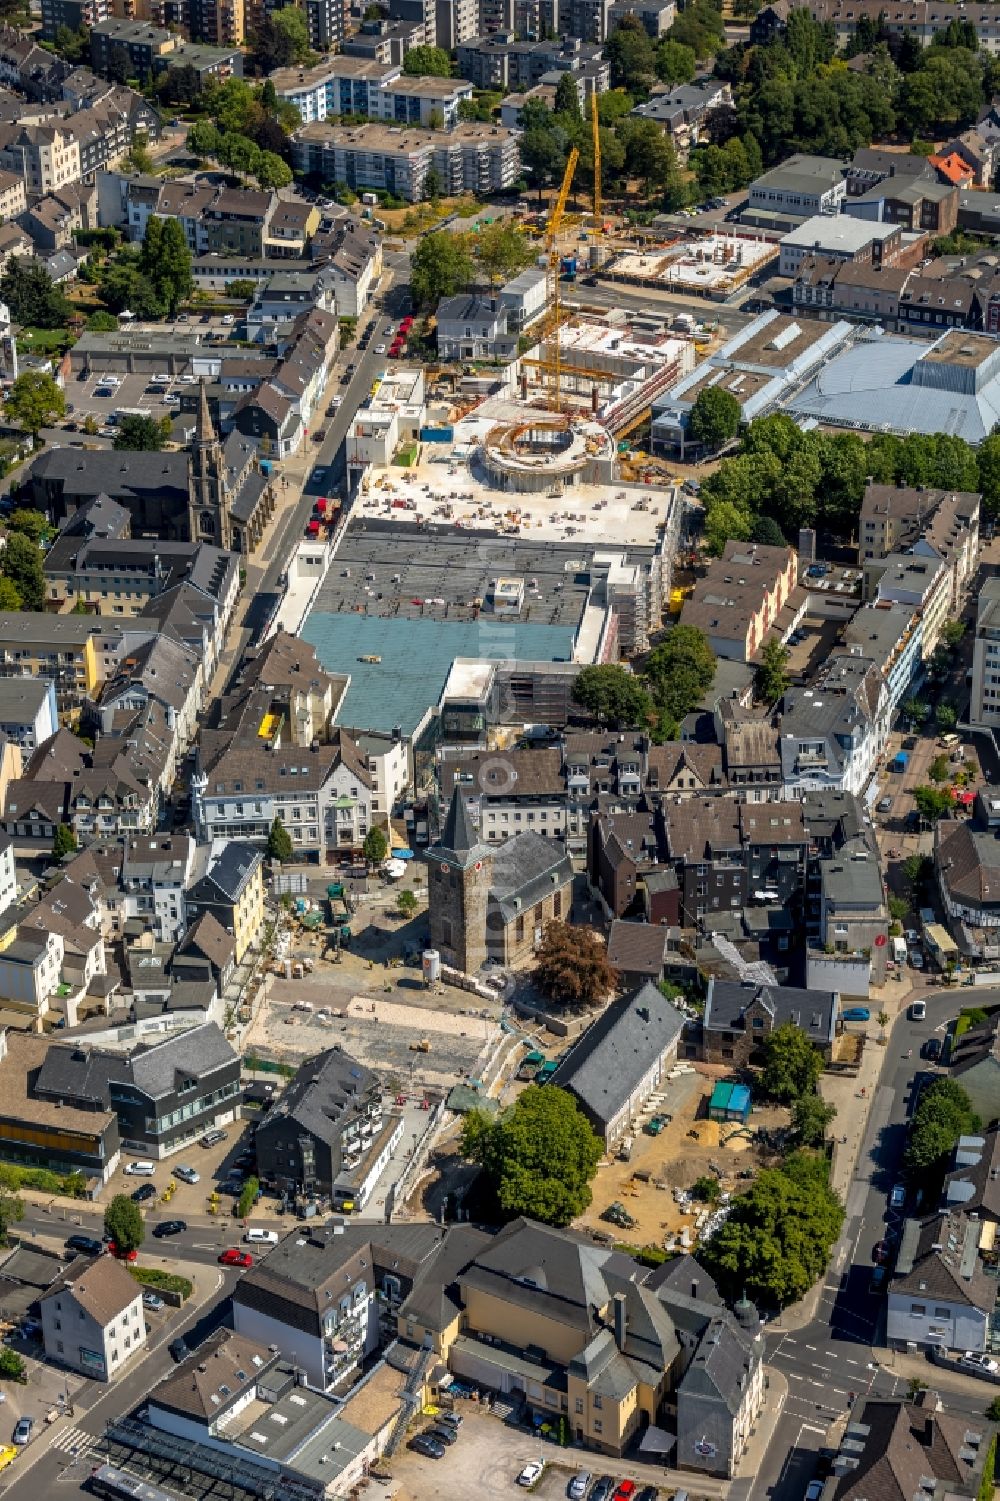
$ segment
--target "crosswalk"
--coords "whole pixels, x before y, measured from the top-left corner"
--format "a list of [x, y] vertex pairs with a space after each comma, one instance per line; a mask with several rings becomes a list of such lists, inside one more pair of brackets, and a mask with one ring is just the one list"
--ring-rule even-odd
[[78, 1457], [87, 1453], [98, 1441], [96, 1437], [75, 1426], [71, 1426], [62, 1430], [53, 1438], [51, 1448], [62, 1451], [71, 1456]]

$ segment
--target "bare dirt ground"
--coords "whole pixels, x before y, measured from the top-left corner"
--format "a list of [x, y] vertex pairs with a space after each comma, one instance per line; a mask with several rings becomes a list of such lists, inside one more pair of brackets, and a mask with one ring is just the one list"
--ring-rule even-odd
[[[760, 1168], [766, 1159], [751, 1140], [753, 1129], [787, 1124], [788, 1111], [773, 1107], [754, 1108], [748, 1131], [741, 1131], [737, 1123], [720, 1123], [707, 1119], [707, 1103], [720, 1071], [701, 1071], [670, 1082], [659, 1092], [667, 1097], [662, 1108], [673, 1120], [655, 1137], [641, 1131], [636, 1135], [629, 1162], [606, 1158], [598, 1168], [590, 1209], [576, 1222], [576, 1228], [599, 1230], [635, 1244], [660, 1246], [672, 1239], [679, 1244], [683, 1230], [694, 1244], [696, 1216], [704, 1206], [689, 1205], [686, 1212], [673, 1198], [672, 1188], [689, 1188], [701, 1175], [719, 1176], [722, 1189], [733, 1194], [750, 1182], [736, 1177], [738, 1172]], [[634, 1228], [621, 1230], [600, 1217], [603, 1211], [617, 1200], [636, 1221]], [[722, 1171], [714, 1173], [713, 1164]]]

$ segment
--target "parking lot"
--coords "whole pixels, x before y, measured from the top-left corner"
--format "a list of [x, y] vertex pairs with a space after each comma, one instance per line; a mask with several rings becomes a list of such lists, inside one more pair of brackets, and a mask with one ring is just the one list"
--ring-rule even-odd
[[185, 382], [192, 384], [197, 380], [193, 375], [155, 384], [143, 375], [106, 376], [99, 374], [69, 380], [66, 389], [68, 420], [80, 427], [88, 417], [94, 417], [105, 436], [113, 436], [115, 421], [123, 411], [139, 411], [158, 420], [165, 416], [173, 417], [179, 409], [179, 394], [174, 401], [167, 398], [178, 391]]
[[[250, 1121], [240, 1120], [225, 1127], [226, 1139], [209, 1148], [202, 1147], [198, 1140], [168, 1158], [154, 1163], [153, 1176], [130, 1175], [124, 1171], [130, 1162], [143, 1159], [141, 1153], [124, 1150], [120, 1166], [109, 1183], [101, 1200], [106, 1203], [117, 1193], [132, 1194], [146, 1185], [152, 1185], [157, 1192], [140, 1205], [149, 1232], [157, 1222], [167, 1219], [206, 1214], [210, 1195], [227, 1177], [236, 1157], [251, 1144]], [[174, 1168], [191, 1167], [199, 1174], [200, 1180], [197, 1184], [184, 1183], [176, 1178]], [[225, 1197], [219, 1208], [219, 1219], [230, 1216], [231, 1198]], [[163, 1196], [170, 1184], [175, 1185], [170, 1199], [164, 1203]]]
[[[595, 1481], [599, 1476], [632, 1477], [640, 1487], [651, 1484], [661, 1487], [658, 1501], [664, 1501], [681, 1487], [671, 1478], [665, 1481], [662, 1466], [631, 1463], [578, 1449], [561, 1449], [478, 1408], [472, 1401], [460, 1400], [456, 1407], [463, 1420], [458, 1441], [447, 1448], [445, 1454], [437, 1460], [426, 1457], [403, 1445], [391, 1459], [394, 1501], [428, 1501], [433, 1498], [467, 1493], [470, 1476], [475, 1476], [477, 1496], [513, 1500], [526, 1494], [552, 1501], [566, 1497], [572, 1477], [583, 1470]], [[547, 1463], [540, 1479], [530, 1491], [517, 1487], [517, 1477], [524, 1465], [540, 1458]], [[699, 1484], [698, 1494], [718, 1494], [718, 1483]], [[432, 1425], [429, 1417], [413, 1432]]]

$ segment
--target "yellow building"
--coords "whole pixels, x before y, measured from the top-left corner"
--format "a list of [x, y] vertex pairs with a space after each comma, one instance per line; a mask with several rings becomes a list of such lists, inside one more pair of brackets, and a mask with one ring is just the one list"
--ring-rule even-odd
[[43, 678], [54, 681], [60, 711], [77, 706], [82, 698], [93, 695], [102, 678], [94, 637], [106, 629], [106, 623], [82, 616], [49, 614], [43, 611], [35, 612], [2, 611], [0, 615], [0, 675]]
[[234, 940], [235, 963], [240, 964], [248, 950], [257, 946], [262, 936], [265, 914], [263, 871], [263, 858], [260, 851], [247, 842], [238, 840], [214, 840], [211, 845], [200, 847], [196, 855], [196, 867], [186, 895], [187, 916], [189, 924], [204, 912], [209, 911]]

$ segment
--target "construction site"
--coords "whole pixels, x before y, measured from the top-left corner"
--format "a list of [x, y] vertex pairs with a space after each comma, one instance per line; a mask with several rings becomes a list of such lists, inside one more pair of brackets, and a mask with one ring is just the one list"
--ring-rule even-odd
[[658, 290], [724, 302], [765, 266], [777, 258], [777, 244], [747, 233], [720, 233], [678, 242], [666, 249], [650, 252], [622, 251], [609, 258], [602, 266], [601, 278]]

